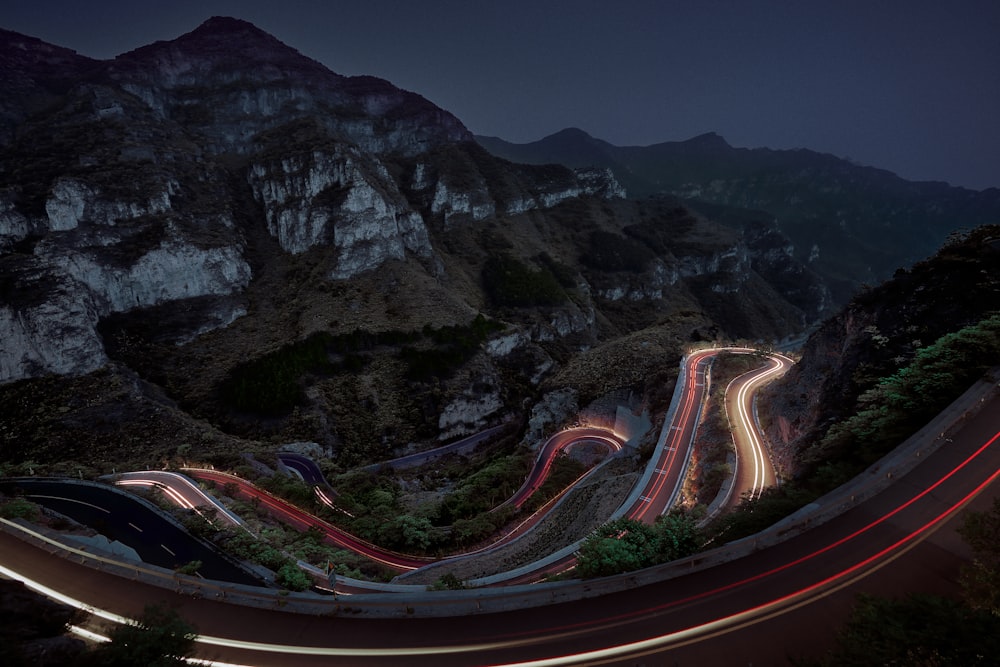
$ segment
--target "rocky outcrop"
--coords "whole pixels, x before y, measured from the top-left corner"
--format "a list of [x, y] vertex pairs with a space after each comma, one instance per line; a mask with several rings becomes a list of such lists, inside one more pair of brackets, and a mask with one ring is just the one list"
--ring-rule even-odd
[[54, 275], [48, 268], [32, 259], [15, 268], [8, 261], [4, 275], [10, 289], [18, 293], [21, 303], [16, 305], [6, 298], [0, 306], [0, 330], [3, 342], [0, 346], [0, 383], [48, 374], [75, 375], [90, 372], [103, 366], [107, 361], [102, 341], [96, 330], [101, 309], [95, 298], [78, 283], [65, 276]]
[[[108, 362], [96, 325], [106, 315], [197, 297], [230, 295], [247, 287], [252, 275], [243, 254], [243, 244], [228, 216], [216, 215], [198, 219], [174, 211], [172, 197], [180, 186], [170, 176], [154, 179], [155, 186], [122, 197], [111, 195], [91, 178], [63, 177], [55, 179], [44, 201], [44, 218], [32, 218], [19, 212], [10, 200], [3, 204], [0, 216], [0, 248], [13, 249], [17, 243], [35, 235], [31, 256], [11, 254], [0, 272], [11, 286], [0, 308], [0, 331], [5, 343], [0, 350], [0, 382], [51, 373], [76, 375], [93, 371]], [[207, 246], [191, 242], [184, 228], [213, 229], [216, 236], [230, 240], [230, 245]], [[230, 323], [241, 311], [229, 303], [224, 312], [212, 313], [195, 330], [202, 332]]]
[[286, 251], [296, 255], [318, 245], [331, 246], [337, 250], [336, 267], [330, 276], [336, 279], [346, 279], [379, 266], [389, 259], [403, 259], [407, 251], [426, 258], [432, 254], [428, 233], [420, 215], [411, 210], [382, 165], [364, 158], [354, 150], [344, 149], [334, 153], [318, 152], [251, 164], [248, 177], [256, 199], [263, 204], [269, 231]]
[[240, 249], [232, 246], [204, 249], [195, 247], [181, 240], [171, 240], [140, 256], [137, 261], [126, 267], [110, 265], [94, 255], [75, 252], [63, 252], [50, 258], [52, 265], [84, 286], [103, 304], [102, 314], [158, 305], [167, 302], [203, 296], [218, 296], [231, 294], [246, 287], [250, 279], [250, 267], [241, 256]]
[[601, 288], [595, 290], [598, 297], [611, 301], [630, 301], [635, 302], [642, 301], [659, 300], [666, 297], [666, 290], [680, 282], [682, 275], [680, 269], [676, 262], [672, 261], [669, 267], [665, 260], [658, 258], [650, 262], [650, 268], [641, 275], [626, 274], [617, 276], [617, 280], [609, 285], [605, 282]]
[[203, 137], [203, 149], [216, 154], [231, 152], [248, 154], [257, 149], [258, 135], [301, 118], [320, 118], [330, 136], [347, 138], [362, 151], [382, 155], [393, 153], [415, 156], [442, 142], [470, 140], [471, 136], [459, 120], [416, 94], [401, 90], [375, 77], [345, 77], [336, 74], [249, 23], [232, 18], [214, 17], [189, 33], [169, 42], [158, 42], [120, 56], [106, 65], [107, 77], [142, 100], [162, 118], [180, 122]]
[[478, 183], [479, 187], [468, 189], [450, 187], [443, 179], [436, 184], [431, 205], [431, 212], [442, 217], [446, 227], [452, 226], [457, 222], [466, 220], [479, 221], [496, 214], [496, 203], [489, 197], [488, 189], [484, 183]]
[[751, 266], [749, 253], [746, 247], [741, 244], [736, 244], [718, 250], [707, 255], [688, 255], [678, 259], [678, 273], [683, 278], [713, 276], [710, 286], [711, 291], [718, 293], [730, 293], [737, 292], [750, 274]]
[[764, 389], [763, 400], [769, 415], [767, 433], [780, 463], [791, 473], [798, 471], [800, 454], [822, 436], [830, 426], [855, 412], [859, 396], [910, 362], [921, 348], [932, 344], [944, 335], [975, 323], [1000, 309], [1000, 279], [992, 269], [1000, 257], [1000, 227], [986, 226], [943, 248], [938, 254], [906, 271], [899, 271], [892, 280], [859, 295], [843, 310], [823, 323], [805, 342], [802, 359], [780, 380]]
[[444, 406], [438, 417], [439, 440], [444, 440], [481, 431], [487, 425], [489, 417], [494, 417], [504, 407], [498, 385], [494, 384], [482, 384], [469, 386], [463, 393]]
[[[567, 200], [586, 196], [609, 200], [625, 198], [625, 191], [609, 170], [589, 169], [561, 170], [557, 176], [514, 183], [512, 192], [495, 192], [498, 183], [491, 183], [475, 170], [461, 175], [463, 181], [461, 185], [452, 184], [449, 175], [440, 176], [434, 183], [430, 206], [431, 213], [442, 218], [447, 228], [463, 221], [476, 222], [499, 215], [508, 216], [522, 215], [531, 211], [550, 209]], [[427, 167], [421, 163], [415, 171], [412, 186], [416, 190], [429, 190], [432, 185]]]
[[818, 321], [833, 307], [830, 290], [821, 277], [805, 264], [796, 259], [794, 245], [773, 226], [762, 223], [750, 223], [743, 228], [742, 239], [748, 250], [751, 267], [793, 305], [801, 309], [808, 321]]
[[18, 211], [13, 202], [0, 196], [0, 252], [10, 249], [17, 243], [25, 239], [33, 231], [34, 226], [27, 217]]
[[[245, 287], [250, 280], [250, 268], [235, 247], [203, 249], [173, 240], [153, 249], [128, 266], [117, 266], [101, 260], [99, 255], [73, 251], [42, 250], [37, 257], [25, 262], [18, 269], [7, 263], [6, 279], [13, 287], [11, 294], [0, 307], [0, 328], [4, 342], [0, 349], [0, 382], [47, 374], [77, 375], [95, 370], [108, 362], [102, 340], [96, 330], [99, 319], [109, 314], [207, 295], [228, 295]], [[226, 310], [205, 319], [197, 331], [202, 334], [215, 326], [227, 326], [241, 311], [230, 306]]]
[[525, 444], [537, 450], [544, 444], [546, 438], [554, 428], [564, 425], [579, 413], [578, 393], [573, 389], [565, 388], [546, 393], [541, 401], [535, 404], [528, 422], [528, 428], [523, 440]]
[[162, 188], [147, 197], [142, 201], [128, 201], [104, 198], [96, 188], [81, 180], [72, 178], [59, 178], [54, 183], [45, 204], [49, 230], [55, 232], [72, 230], [77, 228], [82, 221], [98, 225], [113, 226], [117, 224], [142, 217], [166, 213], [171, 210], [170, 196], [178, 186], [173, 180], [162, 183]]

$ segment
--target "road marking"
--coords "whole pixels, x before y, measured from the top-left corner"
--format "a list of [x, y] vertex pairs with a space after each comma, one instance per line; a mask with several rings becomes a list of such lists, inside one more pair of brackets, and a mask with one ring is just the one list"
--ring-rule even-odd
[[143, 532], [143, 530], [131, 522], [128, 522], [129, 527], [130, 526], [139, 532]]
[[56, 496], [37, 494], [25, 495], [31, 498], [43, 498], [76, 503], [90, 507], [101, 511], [110, 514], [110, 510], [92, 504], [87, 502], [71, 498]]
[[645, 496], [640, 496], [640, 501], [644, 502], [648, 502], [647, 503], [652, 501], [652, 498]]
[[173, 556], [176, 556], [176, 553], [174, 552], [166, 546], [162, 544], [160, 546], [169, 553]]

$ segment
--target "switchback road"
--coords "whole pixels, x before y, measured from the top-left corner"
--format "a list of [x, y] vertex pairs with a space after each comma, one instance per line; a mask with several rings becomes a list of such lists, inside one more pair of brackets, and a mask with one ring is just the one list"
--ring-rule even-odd
[[[294, 596], [272, 609], [227, 605], [138, 584], [125, 587], [99, 584], [107, 575], [0, 535], [5, 573], [30, 582], [44, 581], [68, 595], [120, 612], [133, 613], [146, 600], [167, 599], [200, 628], [204, 655], [219, 657], [233, 664], [276, 665], [416, 665], [458, 665], [675, 664], [772, 664], [790, 638], [829, 636], [832, 608], [842, 609], [844, 597], [859, 591], [877, 590], [890, 581], [907, 591], [943, 588], [953, 580], [963, 552], [951, 529], [960, 509], [985, 494], [993, 494], [1000, 471], [1000, 400], [993, 386], [980, 403], [958, 415], [949, 427], [949, 442], [934, 449], [938, 431], [929, 434], [926, 448], [914, 450], [911, 469], [876, 494], [822, 501], [839, 504], [832, 518], [810, 531], [805, 517], [797, 530], [782, 528], [791, 536], [777, 544], [755, 538], [679, 563], [619, 577], [576, 584], [582, 599], [545, 605], [540, 602], [562, 588], [556, 583], [495, 591], [468, 591], [454, 599], [475, 600], [478, 611], [448, 618], [408, 617], [408, 604], [429, 608], [449, 598], [401, 597], [394, 618], [372, 618], [335, 603], [326, 614], [302, 614]], [[890, 476], [895, 468], [888, 466], [865, 474]], [[390, 605], [388, 596], [370, 596]]]
[[[0, 536], [6, 566], [25, 579], [50, 581], [63, 592], [121, 612], [136, 613], [144, 600], [163, 599], [178, 606], [179, 613], [196, 624], [203, 635], [202, 654], [242, 665], [436, 665], [680, 664], [771, 664], [784, 661], [783, 647], [807, 637], [830, 636], [831, 614], [841, 613], [844, 597], [881, 587], [888, 580], [908, 590], [938, 590], [954, 577], [963, 553], [950, 532], [957, 512], [981, 494], [990, 493], [1000, 472], [1000, 401], [994, 393], [979, 412], [958, 422], [949, 443], [922, 457], [913, 469], [876, 495], [850, 507], [817, 529], [803, 531], [788, 540], [703, 569], [692, 559], [690, 574], [641, 584], [612, 593], [561, 604], [445, 618], [370, 618], [353, 616], [346, 609], [336, 616], [319, 616], [222, 604], [214, 600], [189, 598], [138, 584], [127, 587], [111, 585], [115, 578], [54, 557], [6, 536]], [[546, 585], [525, 587], [522, 595], [544, 595]]]

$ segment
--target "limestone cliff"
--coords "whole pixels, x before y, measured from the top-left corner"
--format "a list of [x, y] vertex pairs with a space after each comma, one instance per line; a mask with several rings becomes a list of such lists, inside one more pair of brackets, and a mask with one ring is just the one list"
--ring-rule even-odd
[[[102, 451], [90, 427], [95, 421], [136, 434], [129, 440], [169, 449], [175, 414], [252, 441], [314, 441], [346, 465], [363, 464], [501, 423], [527, 423], [536, 396], [571, 394], [589, 402], [613, 393], [657, 402], [686, 343], [716, 337], [778, 338], [800, 330], [816, 315], [808, 297], [793, 304], [777, 286], [780, 279], [794, 284], [795, 265], [781, 239], [737, 233], [669, 198], [631, 200], [610, 170], [517, 164], [493, 156], [478, 146], [458, 119], [419, 96], [372, 77], [342, 77], [245, 22], [217, 17], [178, 39], [149, 45], [107, 61], [94, 61], [11, 32], [0, 37], [0, 271], [0, 391], [11, 406], [82, 392], [105, 398], [100, 408], [71, 400], [27, 425], [0, 418], [0, 429], [57, 458], [65, 451]], [[616, 372], [600, 367], [601, 353], [615, 349]], [[653, 359], [644, 352], [651, 339], [658, 342]]]

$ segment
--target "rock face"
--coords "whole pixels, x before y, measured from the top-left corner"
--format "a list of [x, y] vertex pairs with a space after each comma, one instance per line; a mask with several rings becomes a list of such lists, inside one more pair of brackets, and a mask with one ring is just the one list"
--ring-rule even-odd
[[[0, 389], [8, 405], [27, 404], [71, 387], [42, 426], [0, 420], [0, 433], [17, 433], [25, 452], [44, 448], [51, 458], [96, 457], [110, 446], [94, 422], [169, 453], [177, 448], [175, 409], [195, 434], [209, 425], [234, 437], [273, 442], [310, 441], [351, 467], [504, 423], [529, 425], [529, 439], [559, 425], [583, 404], [607, 395], [658, 398], [687, 342], [717, 337], [780, 338], [799, 331], [822, 311], [809, 276], [780, 233], [721, 225], [670, 197], [631, 200], [611, 169], [510, 163], [485, 151], [453, 115], [378, 78], [340, 76], [245, 22], [217, 17], [179, 38], [141, 48], [109, 61], [94, 61], [13, 33], [0, 33]], [[540, 395], [548, 397], [531, 420], [531, 401]], [[87, 393], [102, 397], [100, 408], [86, 405]]]
[[38, 285], [45, 285], [41, 293], [34, 293], [30, 302], [16, 305], [0, 305], [0, 329], [3, 333], [2, 353], [0, 357], [0, 383], [52, 373], [67, 375], [87, 373], [103, 366], [107, 361], [102, 342], [95, 329], [101, 312], [93, 296], [79, 284], [66, 277], [53, 276], [35, 262], [27, 262], [17, 272], [7, 272], [6, 278], [13, 289], [26, 293], [36, 291]]
[[[11, 76], [4, 83], [4, 174], [20, 174], [0, 186], [0, 247], [8, 280], [23, 280], [25, 263], [52, 298], [43, 304], [14, 292], [2, 304], [1, 382], [47, 373], [90, 372], [107, 361], [93, 326], [106, 315], [210, 296], [226, 296], [244, 292], [253, 278], [249, 257], [264, 250], [247, 244], [259, 219], [284, 254], [324, 253], [327, 280], [348, 280], [392, 262], [416, 260], [436, 275], [441, 269], [427, 221], [450, 225], [494, 219], [499, 211], [538, 211], [579, 196], [618, 197], [624, 195], [610, 174], [590, 171], [519, 175], [510, 188], [497, 186], [478, 169], [457, 171], [453, 160], [436, 152], [449, 145], [461, 157], [472, 137], [457, 119], [418, 96], [374, 78], [339, 76], [247, 23], [235, 19], [213, 18], [191, 33], [99, 63], [14, 33], [1, 33], [0, 57]], [[245, 309], [228, 304], [177, 340], [186, 340], [233, 321]], [[52, 105], [48, 113], [30, 117], [43, 101]], [[558, 324], [555, 333], [580, 329], [579, 324]]]
[[785, 377], [766, 388], [764, 398], [771, 416], [768, 434], [780, 464], [792, 474], [799, 469], [802, 449], [822, 436], [830, 425], [854, 413], [858, 396], [911, 361], [918, 350], [934, 343], [941, 336], [975, 323], [1000, 309], [1000, 282], [994, 269], [1000, 259], [1000, 226], [985, 226], [945, 246], [934, 256], [907, 271], [899, 270], [892, 280], [859, 295], [843, 310], [823, 323], [807, 340], [801, 362], [795, 365]]
[[349, 137], [351, 143], [367, 153], [419, 155], [439, 143], [470, 139], [469, 133], [457, 119], [416, 94], [403, 91], [375, 77], [342, 77], [248, 23], [233, 18], [213, 17], [192, 32], [168, 42], [159, 42], [120, 56], [106, 66], [107, 77], [145, 102], [157, 115], [192, 128], [208, 143], [202, 144], [211, 153], [254, 152], [263, 133], [302, 118], [316, 119], [329, 136]]
[[[389, 259], [403, 259], [407, 251], [426, 258], [432, 254], [428, 233], [421, 216], [410, 208], [383, 165], [375, 160], [366, 160], [356, 152], [352, 155], [315, 152], [305, 155], [286, 157], [276, 162], [251, 164], [248, 177], [256, 199], [264, 205], [268, 230], [286, 252], [297, 254], [319, 245], [335, 248], [338, 256], [331, 278], [346, 279], [375, 268]], [[362, 168], [367, 161], [369, 169]]]
[[[682, 198], [688, 206], [712, 216], [722, 208], [738, 209], [766, 222], [792, 242], [792, 257], [822, 279], [829, 297], [839, 306], [845, 304], [861, 284], [878, 284], [898, 269], [933, 254], [951, 232], [995, 222], [1000, 214], [1000, 188], [977, 192], [936, 182], [909, 182], [883, 170], [857, 165], [848, 160], [807, 150], [742, 149], [730, 146], [720, 135], [709, 133], [688, 140], [641, 147], [617, 147], [577, 129], [567, 129], [531, 143], [513, 144], [494, 137], [477, 137], [477, 141], [498, 157], [533, 164], [556, 162], [571, 167], [593, 166], [610, 169], [634, 198], [668, 194]], [[805, 296], [791, 296], [793, 302]]]

